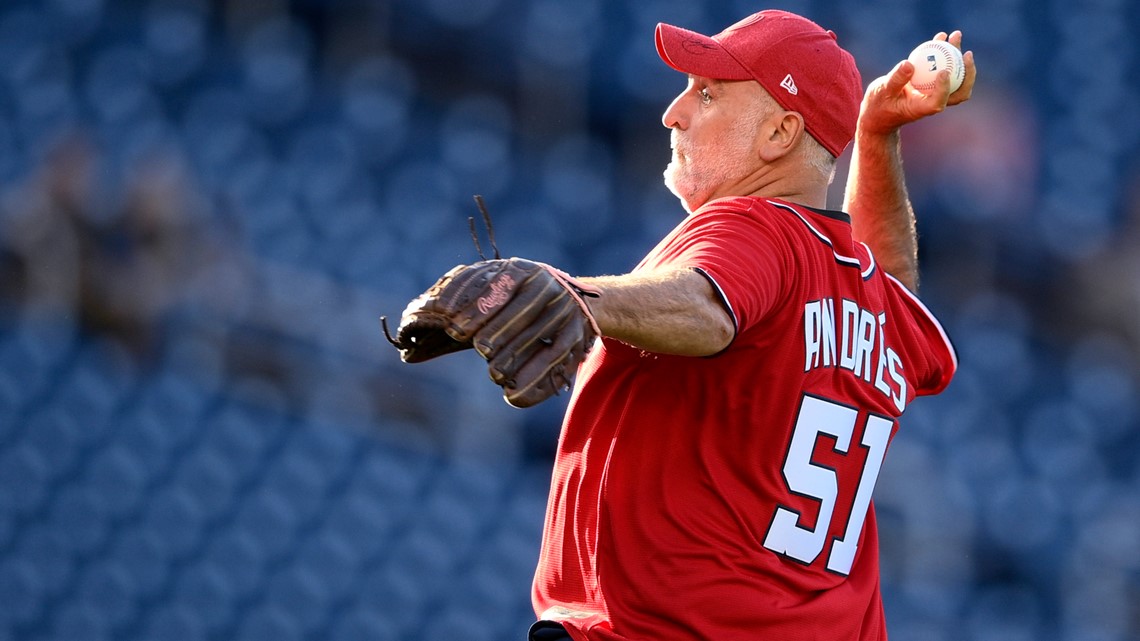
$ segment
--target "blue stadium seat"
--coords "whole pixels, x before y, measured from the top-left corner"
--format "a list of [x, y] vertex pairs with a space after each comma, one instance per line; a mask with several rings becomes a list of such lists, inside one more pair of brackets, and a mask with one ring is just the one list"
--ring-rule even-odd
[[362, 489], [357, 485], [350, 485], [335, 501], [330, 507], [324, 522], [323, 531], [325, 536], [349, 542], [351, 552], [361, 559], [373, 558], [388, 546], [394, 531], [411, 508], [410, 504], [395, 505], [390, 501], [384, 501]]
[[[206, 12], [203, 8], [191, 4], [155, 3], [143, 20], [144, 41], [148, 54], [148, 75], [157, 86], [176, 87], [188, 81], [199, 71], [207, 58], [210, 33]], [[74, 2], [72, 4], [98, 4]]]
[[108, 547], [106, 558], [124, 573], [125, 579], [137, 596], [149, 599], [160, 592], [170, 576], [173, 560], [159, 530], [153, 528], [139, 527], [132, 523], [118, 531]]
[[271, 454], [273, 447], [280, 435], [271, 424], [231, 406], [226, 409], [205, 418], [199, 428], [204, 434], [200, 445], [204, 454], [208, 452], [213, 464], [224, 467], [233, 478], [234, 483], [241, 484], [260, 472], [266, 463], [265, 457]]
[[311, 94], [315, 80], [311, 75], [313, 46], [312, 35], [306, 26], [289, 18], [286, 14], [267, 15], [259, 24], [253, 24], [241, 44], [239, 63], [243, 74], [245, 98], [251, 106], [251, 115], [260, 123], [270, 126], [290, 124], [297, 121], [312, 98]]
[[270, 552], [264, 549], [255, 538], [237, 524], [231, 524], [213, 532], [208, 543], [197, 560], [201, 568], [207, 569], [224, 584], [231, 594], [231, 604], [251, 597], [262, 587]]
[[297, 447], [288, 447], [267, 471], [259, 491], [280, 498], [281, 502], [289, 504], [299, 520], [305, 520], [311, 518], [324, 507], [325, 492], [331, 480], [326, 474], [331, 475], [335, 470], [323, 470], [311, 453]]
[[80, 422], [82, 428], [83, 444], [89, 444], [101, 438], [109, 427], [108, 421], [128, 393], [130, 382], [107, 375], [108, 366], [101, 362], [93, 362], [89, 359], [79, 359], [73, 366], [65, 381], [56, 387], [51, 405]]
[[215, 519], [232, 508], [238, 482], [236, 469], [214, 450], [204, 448], [193, 451], [180, 461], [172, 481], [194, 501], [196, 510], [201, 513], [203, 519], [210, 520]]
[[399, 632], [399, 638], [420, 638], [413, 633], [413, 629], [419, 626], [424, 617], [429, 615], [428, 605], [433, 597], [432, 588], [422, 581], [422, 575], [429, 569], [403, 566], [385, 565], [368, 569], [360, 584], [359, 595], [356, 601], [355, 609], [381, 617]]
[[313, 532], [299, 546], [292, 561], [292, 568], [300, 576], [308, 578], [313, 584], [321, 586], [327, 603], [331, 604], [348, 596], [359, 574], [359, 570], [362, 558], [357, 546], [366, 547], [354, 540], [331, 534], [327, 526], [323, 523], [321, 528]]
[[0, 561], [0, 603], [5, 604], [0, 610], [0, 635], [9, 634], [13, 628], [27, 624], [36, 619], [44, 606], [44, 587], [39, 572], [32, 559], [9, 558]]
[[390, 547], [385, 563], [390, 572], [394, 575], [405, 577], [414, 577], [426, 594], [433, 594], [443, 589], [449, 582], [458, 565], [471, 553], [471, 532], [456, 533], [450, 524], [442, 523], [416, 522]]
[[298, 635], [313, 632], [323, 623], [329, 614], [334, 586], [328, 584], [307, 569], [291, 565], [268, 577], [265, 587], [265, 601], [288, 613], [293, 620]]
[[974, 641], [995, 641], [999, 639], [1017, 641], [1029, 641], [1042, 638], [1048, 634], [1045, 623], [1045, 612], [1038, 591], [1031, 586], [1014, 584], [1007, 586], [986, 587], [977, 592], [964, 621], [964, 632]]
[[77, 589], [71, 601], [91, 608], [98, 611], [109, 629], [118, 629], [128, 624], [136, 614], [137, 605], [142, 596], [129, 571], [116, 562], [101, 560], [86, 566], [77, 578]]
[[153, 540], [160, 545], [163, 556], [176, 561], [187, 558], [200, 543], [205, 523], [205, 517], [196, 499], [184, 488], [174, 485], [170, 485], [153, 490], [148, 497], [147, 503], [141, 516], [140, 526], [155, 533]]
[[160, 431], [166, 446], [181, 448], [188, 447], [201, 437], [199, 421], [203, 410], [210, 397], [206, 392], [190, 381], [172, 373], [168, 374], [164, 373], [145, 382], [130, 408], [130, 414], [145, 417], [145, 423], [149, 428]]
[[[0, 639], [427, 639], [461, 632], [476, 639], [519, 639], [532, 616], [526, 595], [536, 559], [551, 472], [545, 452], [517, 468], [447, 458], [452, 415], [422, 401], [457, 394], [444, 361], [425, 375], [397, 364], [377, 330], [361, 347], [356, 332], [379, 313], [393, 314], [448, 267], [475, 259], [466, 230], [473, 192], [486, 195], [503, 253], [538, 257], [578, 273], [623, 272], [680, 219], [681, 210], [659, 181], [669, 136], [656, 119], [685, 79], [660, 62], [651, 43], [656, 21], [715, 31], [754, 6], [659, 0], [566, 4], [512, 0], [394, 0], [388, 3], [215, 3], [192, 1], [9, 0], [0, 9], [0, 260], [19, 247], [8, 223], [60, 204], [51, 186], [69, 182], [43, 165], [60, 142], [77, 134], [93, 143], [93, 186], [78, 214], [87, 225], [123, 222], [144, 162], [159, 148], [185, 166], [191, 217], [225, 242], [251, 277], [248, 306], [282, 315], [276, 328], [252, 327], [246, 309], [174, 309], [146, 320], [161, 338], [155, 353], [133, 353], [91, 324], [91, 309], [30, 309], [7, 261], [0, 291]], [[1140, 91], [1135, 87], [1137, 7], [1126, 0], [1074, 3], [969, 0], [955, 9], [985, 76], [962, 121], [1023, 127], [1007, 151], [968, 128], [950, 137], [970, 147], [952, 163], [931, 162], [944, 146], [917, 126], [907, 144], [909, 184], [923, 233], [924, 299], [942, 315], [960, 350], [962, 369], [948, 391], [909, 408], [880, 483], [885, 592], [892, 639], [1130, 641], [1138, 637], [1132, 597], [1140, 590], [1137, 362], [1129, 344], [1064, 326], [1061, 273], [1091, 269], [1088, 257], [1126, 242], [1137, 203], [1129, 188], [1140, 131]], [[809, 11], [855, 51], [867, 82], [906, 53], [898, 43], [938, 29], [949, 2], [849, 4], [820, 0]], [[258, 331], [260, 363], [229, 351]], [[1052, 73], [1047, 83], [1025, 84], [1036, 56]], [[1020, 171], [1025, 198], [992, 178]], [[950, 550], [934, 552], [911, 540], [927, 530]], [[132, 244], [104, 228], [98, 240], [126, 253]], [[523, 422], [556, 426], [558, 410], [547, 408]], [[363, 430], [326, 416], [375, 417]], [[946, 513], [956, 514], [954, 533], [937, 530]], [[1051, 42], [1040, 56], [1026, 43]]]
[[178, 450], [176, 435], [168, 427], [162, 416], [152, 411], [133, 407], [129, 412], [117, 418], [114, 425], [114, 437], [118, 446], [140, 466], [144, 478], [149, 484], [165, 477], [170, 472], [173, 460]]
[[140, 121], [157, 118], [161, 107], [156, 96], [150, 87], [143, 63], [142, 51], [138, 46], [122, 44], [104, 47], [89, 61], [83, 81], [82, 93], [87, 102], [87, 107], [92, 110], [102, 125], [108, 125], [116, 129], [133, 119]]
[[189, 614], [208, 632], [217, 633], [230, 623], [235, 615], [236, 599], [229, 575], [215, 567], [202, 563], [195, 563], [184, 570], [174, 583], [169, 599], [171, 603], [178, 604]]
[[236, 533], [248, 538], [267, 559], [273, 559], [286, 552], [293, 544], [301, 518], [298, 512], [290, 502], [288, 497], [277, 492], [264, 492], [259, 491], [251, 494], [240, 503], [234, 518], [233, 527]]
[[400, 59], [390, 56], [368, 56], [358, 61], [347, 70], [339, 94], [344, 122], [353, 129], [356, 138], [360, 140], [363, 160], [374, 168], [397, 156], [409, 138], [418, 82], [415, 71]]
[[475, 612], [481, 612], [485, 621], [499, 622], [508, 620], [518, 604], [527, 600], [530, 593], [530, 582], [527, 574], [512, 573], [509, 568], [494, 566], [487, 562], [478, 562], [474, 565], [456, 576], [454, 583], [447, 588], [446, 597], [449, 607]]
[[72, 473], [80, 462], [87, 430], [87, 425], [82, 424], [79, 418], [66, 413], [60, 407], [45, 407], [28, 418], [22, 442], [24, 447], [31, 449], [47, 467], [49, 476], [56, 479], [67, 476]]
[[[474, 610], [461, 607], [448, 607], [426, 619], [419, 638], [427, 639], [444, 638], [458, 634], [473, 641], [494, 641], [504, 638], [498, 629], [502, 625], [497, 619], [480, 610]], [[525, 630], [514, 630], [513, 638], [522, 638], [525, 634]]]
[[252, 608], [245, 613], [234, 637], [238, 641], [299, 641], [304, 638], [304, 631], [296, 614], [282, 606], [274, 604], [261, 604]]
[[95, 452], [87, 459], [84, 482], [90, 485], [100, 497], [100, 508], [108, 519], [117, 520], [133, 512], [142, 504], [149, 479], [144, 465], [139, 459], [137, 454], [123, 444], [114, 443]]
[[142, 638], [153, 639], [178, 639], [184, 641], [205, 641], [210, 638], [204, 624], [195, 611], [180, 603], [167, 602], [158, 604], [153, 610], [149, 611], [142, 629]]
[[67, 545], [73, 555], [81, 556], [95, 553], [106, 543], [111, 532], [111, 527], [103, 506], [103, 499], [95, 488], [86, 485], [68, 484], [57, 489], [52, 495], [47, 517], [49, 526], [61, 533], [65, 533]]
[[6, 520], [41, 510], [49, 499], [48, 493], [53, 472], [38, 449], [25, 444], [18, 444], [0, 451], [0, 514], [4, 515]]
[[[16, 372], [5, 371], [0, 371], [0, 445], [5, 444], [9, 438], [14, 438], [20, 430], [22, 425], [18, 418], [21, 408], [24, 403], [24, 396], [16, 381]], [[0, 354], [4, 347], [0, 344]]]
[[341, 641], [375, 641], [379, 639], [394, 639], [401, 638], [394, 623], [388, 618], [366, 606], [358, 606], [346, 612], [338, 614], [329, 630], [329, 638]]
[[399, 507], [418, 496], [430, 479], [430, 475], [436, 470], [436, 460], [427, 454], [400, 447], [387, 447], [381, 442], [369, 447], [356, 471], [354, 481], [359, 487], [361, 492], [372, 496], [385, 504]]
[[61, 639], [71, 639], [88, 641], [109, 640], [113, 638], [112, 626], [105, 613], [96, 606], [82, 601], [71, 601], [61, 605], [52, 615], [50, 623], [51, 633], [54, 638]]

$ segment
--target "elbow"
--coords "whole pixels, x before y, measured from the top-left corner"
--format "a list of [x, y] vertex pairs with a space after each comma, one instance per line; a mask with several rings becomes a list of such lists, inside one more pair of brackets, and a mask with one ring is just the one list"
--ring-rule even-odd
[[703, 322], [701, 331], [696, 334], [695, 339], [686, 351], [685, 355], [701, 357], [711, 357], [719, 354], [729, 347], [735, 338], [736, 329], [731, 317], [725, 312], [710, 314]]
[[676, 339], [664, 344], [640, 345], [652, 351], [672, 355], [701, 358], [716, 356], [727, 349], [735, 338], [735, 326], [727, 313], [714, 314], [716, 313], [690, 317], [689, 321], [682, 333], [676, 334]]
[[727, 349], [734, 339], [736, 331], [735, 325], [727, 313], [723, 313], [718, 316], [715, 322], [711, 323], [709, 337], [711, 350], [707, 355], [715, 355]]

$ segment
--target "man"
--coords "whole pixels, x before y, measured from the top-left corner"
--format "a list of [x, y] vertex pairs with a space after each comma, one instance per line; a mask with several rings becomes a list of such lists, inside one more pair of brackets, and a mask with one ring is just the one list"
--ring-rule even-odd
[[[664, 179], [690, 214], [628, 275], [580, 279], [601, 293], [587, 302], [603, 336], [582, 364], [560, 438], [532, 599], [539, 619], [530, 638], [584, 641], [785, 639], [874, 640], [887, 638], [880, 597], [876, 524], [869, 499], [897, 419], [916, 395], [939, 393], [955, 374], [956, 356], [939, 324], [913, 294], [918, 277], [913, 220], [901, 174], [898, 127], [968, 98], [974, 82], [973, 56], [967, 54], [967, 79], [952, 97], [947, 73], [930, 96], [908, 86], [914, 67], [904, 61], [864, 92], [855, 63], [832, 34], [800, 16], [763, 10], [711, 38], [669, 25], [657, 25], [657, 51], [667, 64], [688, 76], [688, 85], [664, 113], [663, 124], [671, 130], [673, 154]], [[824, 209], [836, 158], [856, 139], [845, 207], [851, 215]]]

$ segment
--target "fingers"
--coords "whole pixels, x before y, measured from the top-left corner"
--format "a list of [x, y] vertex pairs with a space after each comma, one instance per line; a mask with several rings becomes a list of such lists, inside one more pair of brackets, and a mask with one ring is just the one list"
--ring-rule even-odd
[[[952, 93], [950, 89], [950, 73], [947, 69], [939, 73], [934, 87], [922, 92], [910, 84], [916, 72], [914, 65], [907, 60], [899, 61], [891, 71], [871, 82], [864, 97], [859, 115], [858, 128], [862, 134], [875, 134], [890, 133], [907, 124], [941, 112], [947, 107], [965, 102], [971, 97], [977, 74], [973, 53], [968, 51], [963, 54], [964, 73], [962, 85]], [[964, 34], [959, 30], [936, 33], [932, 39], [947, 42], [960, 50]]]
[[887, 79], [884, 88], [888, 93], [893, 94], [901, 91], [906, 84], [910, 81], [915, 72], [915, 66], [908, 60], [903, 60], [896, 65], [887, 76]]
[[[976, 68], [972, 51], [967, 51], [962, 54], [965, 67], [963, 81], [959, 88], [946, 99], [946, 106], [951, 106], [965, 102], [970, 99], [976, 78]], [[933, 39], [945, 41], [961, 50], [962, 46], [963, 34], [961, 30], [954, 30], [952, 33], [940, 32], [934, 35]], [[941, 87], [941, 79], [939, 81]]]
[[974, 60], [974, 55], [972, 51], [968, 51], [963, 54], [965, 69], [963, 81], [959, 89], [950, 96], [947, 103], [949, 105], [957, 105], [970, 99], [975, 82], [977, 72]]

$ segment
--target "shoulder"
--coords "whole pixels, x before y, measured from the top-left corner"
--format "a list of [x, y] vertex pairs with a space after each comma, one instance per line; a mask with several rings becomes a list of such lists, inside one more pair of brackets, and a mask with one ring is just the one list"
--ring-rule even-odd
[[716, 199], [703, 206], [690, 216], [690, 221], [697, 222], [741, 218], [755, 221], [763, 224], [800, 226], [810, 229], [822, 227], [830, 227], [850, 228], [851, 218], [845, 212], [812, 207], [779, 199], [746, 196]]
[[692, 214], [691, 218], [695, 219], [737, 216], [761, 219], [770, 217], [779, 212], [778, 205], [784, 204], [782, 201], [751, 196], [739, 196], [715, 199], [705, 204]]
[[697, 245], [708, 247], [720, 247], [730, 251], [734, 248], [744, 247], [754, 252], [760, 244], [767, 252], [788, 245], [788, 235], [778, 211], [767, 200], [751, 197], [730, 197], [711, 201], [691, 214], [676, 227], [663, 244], [671, 247]]
[[734, 229], [747, 234], [782, 235], [781, 230], [791, 218], [789, 213], [780, 210], [777, 206], [777, 202], [754, 197], [729, 197], [711, 201], [694, 212], [678, 226], [677, 231], [683, 234], [707, 233], [711, 230], [723, 229]]

